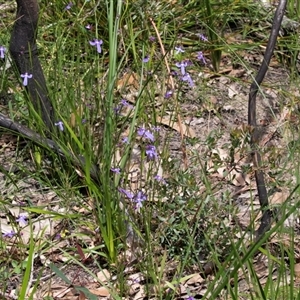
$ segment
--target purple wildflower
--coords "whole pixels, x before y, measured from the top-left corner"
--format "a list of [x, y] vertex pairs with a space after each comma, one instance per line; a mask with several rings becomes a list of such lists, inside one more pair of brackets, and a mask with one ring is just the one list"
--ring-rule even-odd
[[180, 47], [175, 47], [176, 53], [176, 54], [183, 53], [186, 51], [184, 50]]
[[84, 27], [88, 30], [91, 30], [92, 26], [89, 24], [88, 24]]
[[57, 121], [59, 122], [53, 124], [56, 126], [58, 126], [58, 127], [60, 131], [64, 131], [64, 125], [62, 121]]
[[181, 74], [184, 75], [186, 74], [185, 66], [186, 68], [188, 66], [187, 62], [183, 61], [184, 62], [176, 63], [176, 66], [181, 69]]
[[182, 78], [183, 81], [187, 81], [189, 83], [190, 87], [194, 87], [195, 84], [194, 83], [190, 75], [191, 74], [186, 73]]
[[125, 144], [129, 144], [129, 140], [128, 137], [123, 137], [121, 140], [122, 143]]
[[70, 1], [65, 8], [65, 10], [70, 10], [73, 5], [72, 1], [71, 3]]
[[208, 40], [203, 34], [200, 33], [196, 35], [200, 38], [199, 39], [205, 42], [209, 41]]
[[204, 64], [206, 64], [206, 60], [205, 59], [202, 51], [198, 51], [200, 52], [197, 52], [197, 59], [203, 63]]
[[111, 168], [111, 170], [110, 168], [111, 172], [118, 174], [120, 174], [120, 168]]
[[147, 200], [147, 195], [141, 191], [137, 191], [139, 192], [134, 196], [134, 199], [133, 199], [136, 204], [136, 207], [135, 207], [138, 211], [142, 206], [143, 201]]
[[22, 77], [20, 78], [24, 78], [23, 81], [23, 85], [26, 86], [28, 85], [28, 79], [32, 78], [32, 74], [28, 74], [27, 72], [24, 74], [19, 75]]
[[114, 110], [116, 114], [120, 114], [123, 107], [133, 108], [133, 106], [124, 99], [122, 99], [118, 105], [114, 108]]
[[158, 156], [156, 149], [157, 148], [153, 145], [147, 145], [146, 148], [146, 154], [148, 159], [151, 160], [155, 160]]
[[190, 296], [185, 300], [196, 300], [194, 297]]
[[132, 199], [134, 198], [134, 194], [133, 194], [129, 191], [126, 190], [122, 188], [118, 188], [118, 191], [126, 196], [127, 198]]
[[101, 45], [103, 44], [103, 41], [102, 40], [94, 39], [93, 41], [89, 41], [90, 45], [98, 47], [97, 48], [97, 52], [99, 53], [103, 52], [102, 51]]
[[116, 105], [118, 106], [114, 107], [114, 111], [116, 115], [117, 115], [121, 113], [121, 109], [122, 109], [121, 105]]
[[120, 104], [126, 107], [132, 108], [133, 106], [124, 99], [121, 99]]
[[150, 36], [149, 39], [150, 42], [155, 42], [156, 40], [157, 39], [153, 36]]
[[137, 134], [142, 137], [149, 140], [149, 141], [154, 142], [155, 140], [154, 136], [150, 131], [145, 129], [146, 128], [140, 127], [139, 127], [137, 131]]
[[6, 48], [4, 46], [0, 46], [0, 58], [2, 59], [6, 58], [5, 57]]
[[60, 233], [57, 233], [55, 237], [56, 240], [60, 240], [62, 237]]
[[190, 60], [189, 59], [185, 60], [185, 61], [188, 67], [189, 66], [193, 65], [193, 62]]
[[173, 93], [174, 92], [170, 90], [166, 92], [164, 96], [165, 99], [168, 99], [172, 97]]
[[139, 278], [134, 278], [132, 279], [133, 283], [140, 283], [141, 281], [141, 279]]
[[153, 126], [150, 128], [154, 131], [159, 132], [161, 128], [158, 126]]
[[164, 178], [157, 174], [158, 175], [154, 176], [154, 179], [159, 182], [163, 184], [166, 184], [166, 182]]
[[81, 123], [84, 124], [87, 122], [87, 119], [83, 118], [85, 119], [82, 119]]
[[27, 224], [27, 219], [26, 215], [22, 214], [20, 214], [18, 218], [17, 217], [16, 222], [18, 222], [20, 226], [26, 226]]
[[146, 63], [149, 62], [149, 56], [148, 55], [144, 57], [142, 61], [144, 62], [142, 63]]
[[11, 238], [16, 234], [12, 229], [11, 231], [3, 234], [3, 237]]

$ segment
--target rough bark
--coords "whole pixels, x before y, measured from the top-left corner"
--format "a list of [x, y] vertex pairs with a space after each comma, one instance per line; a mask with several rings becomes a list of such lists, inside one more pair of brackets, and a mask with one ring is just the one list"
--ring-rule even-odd
[[43, 71], [39, 60], [36, 42], [39, 10], [37, 0], [17, 0], [17, 15], [13, 30], [11, 37], [9, 50], [20, 74], [26, 74], [24, 73], [32, 74], [32, 78], [28, 80], [27, 90], [35, 109], [39, 114], [50, 131], [53, 129], [53, 124], [54, 114], [53, 107], [49, 98]]

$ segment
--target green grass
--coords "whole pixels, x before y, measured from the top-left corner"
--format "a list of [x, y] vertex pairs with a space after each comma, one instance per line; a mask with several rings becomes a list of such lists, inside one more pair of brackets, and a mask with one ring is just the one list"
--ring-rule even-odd
[[[113, 299], [132, 299], [130, 278], [132, 274], [141, 274], [145, 295], [159, 299], [180, 299], [180, 286], [196, 273], [200, 273], [205, 281], [204, 299], [298, 299], [299, 295], [294, 268], [296, 261], [295, 253], [298, 247], [293, 229], [288, 232], [290, 244], [267, 242], [268, 238], [275, 233], [279, 236], [285, 232], [284, 221], [299, 208], [299, 173], [297, 135], [295, 127], [287, 122], [277, 130], [285, 143], [263, 149], [268, 188], [270, 192], [286, 188], [290, 196], [281, 209], [278, 221], [262, 241], [256, 244], [248, 243], [254, 233], [255, 203], [248, 229], [243, 229], [238, 225], [237, 206], [232, 195], [234, 177], [220, 176], [220, 168], [226, 167], [232, 175], [232, 160], [243, 160], [249, 153], [248, 130], [237, 126], [228, 132], [221, 128], [200, 127], [208, 133], [194, 137], [183, 137], [178, 128], [178, 115], [183, 120], [197, 118], [226, 120], [223, 108], [226, 103], [217, 83], [212, 84], [204, 75], [214, 76], [225, 68], [227, 60], [251, 73], [259, 67], [246, 60], [246, 52], [255, 57], [262, 54], [270, 29], [268, 23], [273, 15], [250, 1], [206, 1], [204, 5], [198, 1], [78, 1], [69, 10], [65, 10], [67, 3], [60, 0], [40, 2], [40, 24], [38, 38], [40, 58], [56, 114], [56, 122], [63, 121], [64, 130], [54, 132], [51, 138], [58, 143], [68, 159], [63, 158], [52, 152], [30, 144], [18, 144], [14, 161], [20, 172], [7, 172], [4, 188], [10, 187], [10, 195], [18, 195], [24, 203], [20, 210], [28, 213], [28, 224], [22, 230], [9, 208], [21, 206], [3, 193], [0, 203], [0, 210], [16, 233], [14, 237], [0, 239], [0, 257], [8, 257], [0, 260], [0, 287], [3, 294], [10, 289], [9, 278], [17, 275], [21, 282], [16, 288], [16, 295], [21, 299], [32, 299], [39, 289], [39, 284], [44, 271], [52, 272], [68, 285], [73, 283], [67, 268], [74, 266], [87, 273], [96, 281], [108, 288]], [[33, 109], [13, 67], [5, 69], [0, 61], [0, 95], [10, 92], [5, 110], [10, 117], [41, 133], [45, 130]], [[290, 82], [286, 85], [276, 86], [269, 82], [264, 84], [276, 91], [283, 101], [278, 104], [280, 112], [286, 105], [291, 112], [299, 100], [288, 88], [298, 83], [295, 67], [299, 41], [296, 33], [292, 32], [279, 39], [275, 60], [289, 69]], [[193, 64], [186, 67], [195, 83], [193, 88], [173, 74], [174, 88], [167, 68], [180, 73], [175, 63], [189, 59]], [[50, 197], [49, 191], [56, 192], [53, 200], [43, 202], [22, 194], [23, 190], [19, 185], [22, 180], [33, 180], [44, 200]], [[6, 31], [0, 31], [0, 44], [7, 46], [14, 15], [7, 11], [0, 21]], [[147, 159], [150, 140], [137, 134], [140, 127], [150, 130], [154, 134], [158, 158], [151, 160]], [[249, 90], [251, 76], [246, 80], [224, 73], [229, 88], [233, 81]], [[146, 194], [147, 198], [138, 209], [135, 201], [121, 192], [120, 187], [135, 196], [139, 191]], [[97, 299], [85, 284], [76, 284], [76, 289], [90, 299]], [[95, 275], [103, 269], [108, 269], [114, 278], [104, 282]], [[37, 237], [36, 228], [41, 220], [51, 220], [52, 229], [44, 227]], [[296, 21], [299, 14], [292, 10], [300, 4], [296, 1], [289, 6], [288, 16]], [[74, 167], [70, 154], [85, 160], [84, 168]], [[101, 54], [89, 43], [94, 39], [103, 39]], [[265, 280], [261, 280], [257, 267], [264, 263]], [[91, 177], [91, 169], [95, 165], [99, 170], [97, 181]], [[209, 64], [205, 65], [196, 59], [200, 50]], [[198, 292], [187, 286], [186, 296], [196, 297]], [[205, 272], [207, 263], [214, 265], [214, 275]], [[249, 288], [242, 291], [240, 282], [242, 274]], [[251, 164], [244, 163], [244, 172], [251, 175]], [[157, 174], [165, 178], [167, 185], [154, 179]], [[182, 47], [186, 52], [176, 54], [175, 47]], [[197, 34], [208, 36], [208, 41], [201, 40]], [[130, 106], [120, 105], [122, 99], [126, 99]], [[120, 174], [112, 172], [111, 168], [121, 168]], [[173, 93], [170, 99], [164, 96], [171, 89]], [[162, 117], [166, 117], [170, 124], [160, 122]], [[53, 259], [52, 253], [60, 255], [58, 260]], [[28, 232], [26, 238], [21, 233], [25, 228]], [[225, 159], [221, 151], [230, 153]], [[128, 137], [128, 143], [122, 142], [124, 137]], [[228, 135], [227, 143], [221, 139]], [[250, 198], [255, 202], [254, 191]], [[142, 62], [147, 55], [149, 62]], [[276, 279], [272, 274], [276, 267]], [[159, 125], [160, 131], [153, 130]]]

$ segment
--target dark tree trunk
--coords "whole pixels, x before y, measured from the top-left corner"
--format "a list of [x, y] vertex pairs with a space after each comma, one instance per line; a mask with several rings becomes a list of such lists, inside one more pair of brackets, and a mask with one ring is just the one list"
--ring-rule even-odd
[[17, 15], [13, 30], [11, 37], [9, 50], [20, 74], [26, 74], [24, 73], [32, 74], [32, 78], [28, 79], [28, 84], [26, 87], [35, 109], [39, 114], [50, 131], [53, 129], [53, 124], [54, 114], [53, 107], [49, 99], [45, 80], [42, 68], [38, 56], [36, 41], [39, 9], [38, 7], [37, 0], [17, 0]]

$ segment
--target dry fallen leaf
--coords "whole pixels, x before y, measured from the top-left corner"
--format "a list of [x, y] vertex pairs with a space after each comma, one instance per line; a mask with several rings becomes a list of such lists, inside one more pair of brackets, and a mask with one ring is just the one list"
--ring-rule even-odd
[[205, 279], [202, 278], [200, 274], [196, 273], [198, 274], [194, 274], [194, 276], [188, 280], [187, 280], [186, 284], [188, 285], [192, 285], [201, 283], [205, 282]]
[[269, 200], [270, 204], [278, 204], [276, 205], [284, 203], [290, 194], [288, 191], [289, 190], [283, 190], [279, 192], [275, 192], [273, 195], [270, 196]]
[[101, 287], [97, 289], [90, 289], [89, 291], [93, 294], [98, 296], [105, 297], [109, 296], [110, 294], [109, 290], [105, 287]]
[[239, 94], [240, 93], [238, 87], [237, 89], [237, 85], [235, 84], [231, 84], [228, 88], [228, 95], [231, 100], [234, 96]]
[[56, 284], [51, 286], [51, 293], [53, 298], [61, 298], [59, 299], [63, 298], [64, 300], [65, 295], [71, 291], [72, 289], [73, 288], [63, 286], [58, 284]]
[[135, 284], [130, 285], [129, 290], [129, 295], [131, 296], [136, 294], [140, 289], [141, 285], [139, 283], [135, 283]]
[[99, 281], [104, 283], [108, 281], [111, 277], [111, 276], [110, 272], [106, 269], [105, 269], [101, 270], [101, 271], [97, 273], [97, 277], [99, 280]]
[[[178, 123], [174, 121], [171, 120], [171, 117], [165, 116], [163, 117], [158, 117], [156, 121], [157, 121], [157, 123], [165, 125], [175, 130], [180, 133], [180, 128]], [[188, 126], [182, 123], [181, 126], [182, 130], [184, 135], [189, 137], [194, 138], [196, 135], [193, 129], [192, 129]]]
[[136, 73], [132, 72], [133, 73], [126, 73], [118, 80], [117, 85], [117, 89], [118, 91], [122, 91], [124, 89], [129, 87], [133, 87], [134, 89], [138, 89], [139, 85], [138, 76]]
[[141, 286], [140, 290], [138, 292], [133, 299], [134, 300], [140, 300], [144, 299], [144, 298], [146, 295], [144, 286]]
[[81, 290], [79, 293], [78, 300], [86, 300], [87, 299], [85, 295]]

